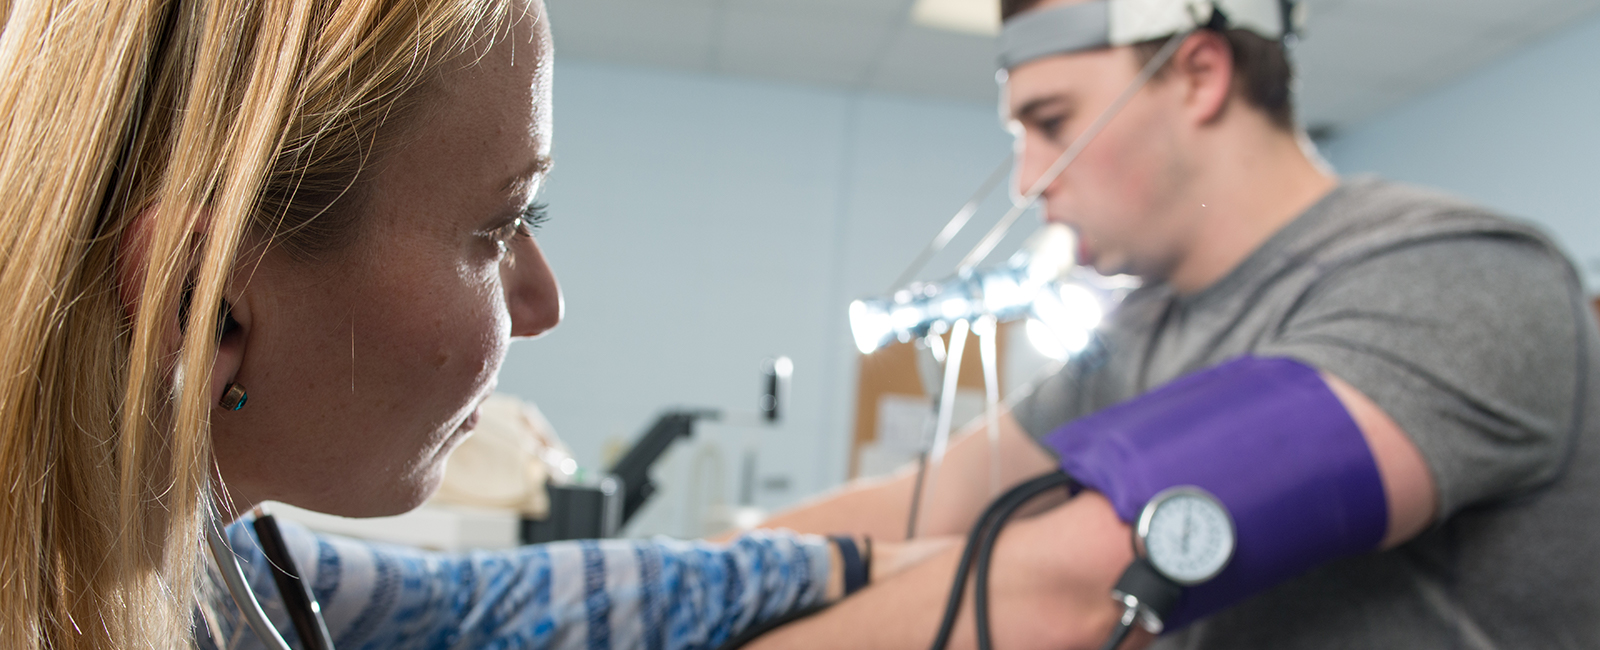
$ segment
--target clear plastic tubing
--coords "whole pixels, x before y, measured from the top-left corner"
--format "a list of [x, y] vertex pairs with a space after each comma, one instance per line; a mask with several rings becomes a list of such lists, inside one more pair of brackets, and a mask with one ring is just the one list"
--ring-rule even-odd
[[995, 316], [984, 316], [978, 320], [974, 327], [978, 340], [984, 380], [986, 431], [989, 445], [991, 498], [999, 495], [1001, 488], [1001, 477], [999, 411], [1000, 391], [997, 368], [997, 335], [998, 325]]
[[927, 476], [927, 497], [926, 502], [931, 503], [937, 491], [938, 481], [938, 472], [947, 449], [952, 426], [955, 397], [964, 350], [970, 329], [970, 323], [963, 319], [955, 322], [952, 328], [948, 347], [945, 358], [943, 384], [940, 392], [933, 444], [929, 454]]

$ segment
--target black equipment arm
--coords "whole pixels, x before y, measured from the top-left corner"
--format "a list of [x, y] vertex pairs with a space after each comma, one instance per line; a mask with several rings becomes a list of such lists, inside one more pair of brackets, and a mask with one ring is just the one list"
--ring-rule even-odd
[[662, 414], [645, 434], [641, 436], [631, 449], [610, 468], [609, 473], [621, 480], [623, 487], [623, 503], [620, 523], [625, 525], [657, 488], [649, 476], [649, 470], [671, 444], [679, 438], [692, 436], [695, 421], [703, 419], [715, 420], [721, 417], [719, 410], [673, 410]]

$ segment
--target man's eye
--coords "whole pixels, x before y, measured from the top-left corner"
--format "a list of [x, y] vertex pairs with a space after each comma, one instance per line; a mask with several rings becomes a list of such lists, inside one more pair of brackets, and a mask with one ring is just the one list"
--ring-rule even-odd
[[1065, 122], [1065, 117], [1042, 118], [1036, 122], [1036, 126], [1043, 135], [1052, 140], [1058, 139]]

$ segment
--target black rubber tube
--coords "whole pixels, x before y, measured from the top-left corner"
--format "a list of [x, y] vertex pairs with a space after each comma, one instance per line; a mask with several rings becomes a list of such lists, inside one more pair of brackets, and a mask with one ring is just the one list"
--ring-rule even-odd
[[[991, 503], [981, 515], [969, 533], [968, 539], [958, 564], [941, 623], [931, 648], [935, 650], [943, 650], [948, 646], [954, 625], [958, 617], [967, 579], [984, 533], [991, 527], [996, 514], [1004, 510], [1013, 511], [1023, 503], [1045, 490], [1072, 482], [1071, 478], [1064, 473], [1057, 471], [1030, 480], [1008, 491]], [[1017, 506], [1010, 506], [1011, 502], [1017, 502]]]
[[268, 560], [274, 580], [279, 589], [281, 598], [299, 637], [301, 646], [309, 650], [334, 650], [331, 636], [321, 615], [320, 609], [309, 586], [300, 573], [282, 537], [276, 521], [271, 514], [262, 514], [255, 519], [252, 525], [256, 533], [264, 555]]
[[992, 650], [992, 638], [989, 611], [989, 570], [991, 566], [994, 547], [1006, 521], [1019, 509], [1033, 498], [1047, 491], [1064, 486], [1075, 486], [1076, 482], [1065, 473], [1055, 472], [1028, 483], [1010, 494], [1013, 498], [1007, 501], [996, 501], [992, 522], [983, 533], [976, 556], [976, 567], [974, 580], [975, 618], [978, 650]]

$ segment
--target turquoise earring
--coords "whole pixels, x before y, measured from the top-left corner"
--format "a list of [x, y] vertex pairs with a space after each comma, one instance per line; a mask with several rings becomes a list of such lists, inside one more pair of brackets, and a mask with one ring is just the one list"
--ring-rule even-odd
[[225, 388], [225, 392], [219, 403], [219, 406], [230, 411], [238, 411], [244, 407], [248, 398], [247, 393], [242, 385], [230, 382]]

